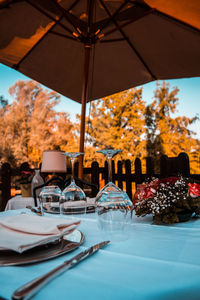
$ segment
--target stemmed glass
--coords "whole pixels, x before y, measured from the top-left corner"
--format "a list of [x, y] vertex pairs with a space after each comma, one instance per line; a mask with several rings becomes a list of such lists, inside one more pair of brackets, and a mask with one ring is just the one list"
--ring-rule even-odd
[[86, 196], [82, 189], [78, 186], [76, 184], [74, 178], [74, 165], [76, 157], [77, 157], [83, 154], [84, 153], [78, 152], [69, 152], [63, 154], [69, 157], [70, 157], [71, 161], [72, 168], [71, 183], [64, 189], [60, 198], [60, 213], [63, 214], [81, 214], [86, 213], [86, 206], [87, 208], [86, 201]]
[[54, 185], [50, 186], [47, 186], [43, 187], [39, 195], [39, 201], [42, 214], [43, 216], [44, 214], [45, 213], [59, 213], [59, 203], [61, 195], [61, 190], [58, 186]]
[[115, 185], [112, 181], [112, 160], [113, 156], [122, 151], [120, 150], [109, 149], [107, 150], [100, 150], [96, 152], [101, 153], [107, 156], [108, 166], [108, 183], [101, 189], [97, 195], [96, 199], [96, 203], [98, 219], [99, 228], [104, 232], [110, 235], [110, 239], [114, 239], [119, 240], [123, 239], [125, 236], [125, 232], [128, 228], [127, 225], [131, 223], [133, 207], [133, 205], [126, 192], [125, 192]]

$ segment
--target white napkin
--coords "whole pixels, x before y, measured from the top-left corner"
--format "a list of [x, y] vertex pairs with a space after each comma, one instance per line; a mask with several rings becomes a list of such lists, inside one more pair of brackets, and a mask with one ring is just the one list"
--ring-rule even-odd
[[72, 232], [80, 223], [80, 221], [73, 221], [60, 218], [53, 218], [24, 214], [20, 214], [20, 215], [4, 217], [0, 218], [0, 250], [13, 250], [20, 253], [39, 245], [46, 244], [46, 243], [57, 239], [63, 236]]

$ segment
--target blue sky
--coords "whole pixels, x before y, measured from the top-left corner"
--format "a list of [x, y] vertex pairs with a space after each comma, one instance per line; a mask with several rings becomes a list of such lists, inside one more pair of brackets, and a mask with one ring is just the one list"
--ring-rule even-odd
[[[195, 78], [191, 78], [174, 80], [168, 80], [171, 88], [177, 86], [180, 90], [178, 94], [179, 102], [176, 115], [182, 116], [193, 117], [198, 114], [200, 114], [200, 76]], [[3, 95], [11, 104], [12, 100], [8, 92], [9, 87], [13, 85], [17, 80], [28, 80], [29, 78], [18, 72], [1, 64], [0, 65], [0, 95]], [[75, 115], [81, 113], [81, 105], [67, 98], [62, 96], [61, 101], [57, 108], [58, 111], [65, 111], [69, 113], [72, 121], [75, 120]], [[148, 104], [152, 101], [153, 96], [153, 92], [156, 88], [156, 83], [152, 82], [147, 84], [143, 85], [143, 98]], [[198, 122], [190, 128], [197, 133], [200, 139], [200, 121], [196, 121]], [[87, 114], [89, 109], [89, 104], [87, 104]]]

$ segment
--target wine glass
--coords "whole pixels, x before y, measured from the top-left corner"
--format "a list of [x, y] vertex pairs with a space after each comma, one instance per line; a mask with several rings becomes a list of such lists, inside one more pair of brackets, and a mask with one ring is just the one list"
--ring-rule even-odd
[[96, 206], [97, 210], [98, 222], [99, 227], [102, 232], [106, 233], [108, 237], [112, 240], [121, 240], [126, 238], [128, 231], [132, 218], [133, 205], [126, 192], [125, 192], [115, 185], [112, 181], [112, 157], [122, 150], [107, 149], [109, 150], [100, 150], [96, 152], [101, 153], [106, 155], [108, 163], [108, 183], [101, 189], [97, 195], [96, 200]]
[[78, 186], [76, 184], [74, 178], [74, 166], [75, 158], [83, 154], [84, 153], [78, 152], [70, 152], [66, 153], [62, 153], [65, 155], [71, 158], [72, 170], [71, 183], [64, 189], [60, 198], [60, 213], [63, 214], [82, 214], [86, 213], [86, 206], [87, 208], [86, 201], [86, 196], [82, 189]]
[[62, 191], [61, 190], [57, 185], [53, 185], [51, 186], [44, 186], [41, 191], [38, 198], [39, 198], [40, 207], [42, 215], [44, 215], [44, 213], [60, 213], [60, 210], [59, 203]]

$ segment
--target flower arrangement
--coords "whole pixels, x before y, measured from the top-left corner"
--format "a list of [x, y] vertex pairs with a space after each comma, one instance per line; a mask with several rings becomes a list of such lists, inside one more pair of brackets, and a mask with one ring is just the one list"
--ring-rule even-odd
[[181, 177], [170, 177], [159, 180], [160, 179], [154, 179], [141, 185], [139, 185], [134, 196], [134, 200], [133, 202], [135, 210], [137, 216], [144, 216], [148, 214], [152, 214], [155, 223], [158, 224], [165, 223], [169, 224], [178, 222], [186, 220], [187, 216], [190, 217], [193, 213], [200, 214], [200, 184], [194, 182], [190, 179], [185, 178]]

